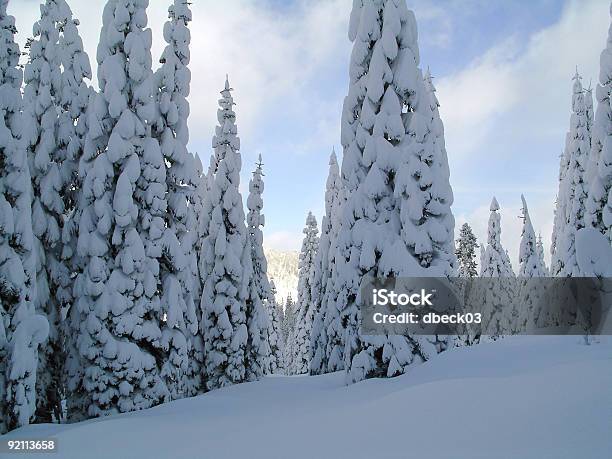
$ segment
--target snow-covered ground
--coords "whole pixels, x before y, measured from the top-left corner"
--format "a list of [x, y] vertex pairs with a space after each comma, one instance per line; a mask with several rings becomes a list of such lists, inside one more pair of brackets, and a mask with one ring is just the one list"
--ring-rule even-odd
[[514, 337], [505, 340], [447, 352], [427, 364], [412, 368], [408, 375], [389, 380], [371, 380], [345, 387], [342, 373], [313, 377], [269, 377], [259, 382], [240, 385], [143, 411], [70, 425], [36, 425], [16, 430], [3, 438], [53, 437], [58, 440], [59, 454], [54, 456], [62, 459], [117, 458], [143, 459], [166, 458], [343, 458], [532, 458], [612, 458], [612, 338], [599, 338], [600, 344], [584, 346], [579, 337]]

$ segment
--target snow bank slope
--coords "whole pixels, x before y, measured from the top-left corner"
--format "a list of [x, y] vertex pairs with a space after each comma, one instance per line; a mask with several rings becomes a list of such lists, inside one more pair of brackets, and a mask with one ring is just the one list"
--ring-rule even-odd
[[59, 458], [190, 458], [421, 458], [599, 458], [610, 457], [612, 440], [612, 340], [602, 337], [599, 344], [584, 346], [580, 337], [516, 337], [497, 342], [449, 352], [401, 377], [390, 380], [371, 380], [348, 387], [344, 386], [342, 373], [316, 377], [269, 377], [262, 381], [219, 390], [196, 398], [176, 402], [145, 411], [65, 426], [43, 425], [22, 428], [2, 438], [53, 437], [59, 441]]

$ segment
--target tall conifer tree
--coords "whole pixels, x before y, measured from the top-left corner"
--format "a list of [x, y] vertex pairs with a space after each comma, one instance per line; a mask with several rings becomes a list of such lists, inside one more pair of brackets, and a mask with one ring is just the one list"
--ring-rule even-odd
[[301, 374], [308, 373], [311, 356], [311, 334], [314, 317], [314, 307], [312, 299], [312, 289], [315, 273], [315, 259], [319, 246], [318, 228], [316, 219], [313, 214], [309, 211], [303, 231], [304, 237], [299, 258], [299, 268], [297, 310], [295, 320], [295, 325], [290, 336], [291, 354], [291, 364], [289, 368], [290, 374]]
[[161, 65], [155, 75], [158, 116], [153, 128], [154, 136], [158, 139], [166, 167], [165, 179], [167, 211], [164, 215], [164, 232], [157, 255], [161, 260], [161, 271], [162, 307], [165, 318], [162, 322], [162, 344], [166, 355], [162, 372], [173, 399], [197, 394], [201, 384], [201, 345], [198, 331], [197, 296], [199, 292], [195, 246], [197, 237], [196, 192], [199, 176], [195, 158], [187, 149], [189, 134], [187, 123], [190, 108], [187, 100], [190, 90], [191, 75], [188, 67], [190, 59], [190, 32], [188, 26], [192, 18], [187, 0], [174, 0], [168, 11], [168, 20], [164, 26], [164, 38], [167, 44], [160, 59]]
[[217, 172], [209, 177], [209, 189], [204, 201], [202, 223], [205, 233], [200, 256], [200, 275], [204, 286], [200, 305], [202, 316], [201, 332], [204, 338], [205, 352], [204, 376], [208, 390], [246, 381], [245, 356], [248, 336], [246, 310], [248, 285], [252, 270], [251, 253], [247, 244], [247, 234], [242, 198], [239, 190], [241, 165], [240, 142], [237, 134], [236, 117], [233, 107], [232, 89], [226, 79], [219, 103], [220, 107], [217, 112], [218, 125], [213, 138], [213, 146], [217, 160]]
[[450, 276], [454, 270], [453, 236], [454, 220], [450, 209], [453, 199], [448, 177], [449, 173], [443, 139], [443, 130], [437, 114], [437, 102], [419, 67], [416, 19], [404, 1], [387, 0], [363, 1], [354, 1], [348, 35], [353, 44], [350, 67], [350, 86], [343, 108], [341, 141], [344, 149], [342, 175], [347, 188], [347, 201], [344, 207], [342, 227], [338, 239], [338, 269], [344, 274], [336, 281], [334, 300], [339, 304], [346, 305], [342, 313], [346, 339], [344, 357], [348, 380], [355, 381], [370, 377], [400, 375], [411, 363], [426, 360], [439, 350], [428, 339], [409, 336], [360, 336], [358, 330], [358, 308], [360, 289], [364, 277], [411, 276]]
[[62, 68], [61, 77], [61, 90], [57, 152], [55, 157], [61, 160], [61, 179], [62, 189], [60, 194], [63, 201], [61, 261], [64, 275], [56, 279], [56, 297], [62, 308], [61, 313], [62, 321], [58, 333], [64, 351], [63, 376], [61, 384], [64, 395], [68, 420], [81, 420], [87, 416], [83, 384], [83, 371], [84, 365], [78, 350], [78, 333], [83, 317], [74, 305], [73, 286], [77, 275], [83, 268], [82, 261], [76, 249], [80, 216], [80, 209], [78, 202], [82, 197], [82, 189], [86, 168], [81, 169], [81, 163], [84, 167], [88, 162], [83, 160], [84, 144], [87, 131], [87, 112], [92, 90], [88, 84], [92, 76], [89, 56], [84, 52], [83, 43], [78, 31], [79, 21], [73, 17], [72, 12], [66, 1], [56, 0], [56, 26], [60, 32], [58, 52]]
[[36, 309], [47, 317], [50, 327], [50, 337], [40, 349], [37, 382], [37, 419], [43, 422], [51, 422], [53, 414], [59, 415], [61, 394], [60, 376], [63, 359], [63, 347], [60, 341], [59, 329], [60, 307], [56, 293], [60, 283], [67, 284], [67, 273], [60, 261], [61, 251], [61, 226], [63, 222], [64, 204], [60, 194], [63, 188], [61, 172], [62, 163], [61, 150], [57, 148], [61, 91], [61, 74], [59, 44], [59, 31], [56, 26], [57, 6], [55, 0], [48, 0], [40, 6], [41, 17], [33, 26], [33, 39], [28, 42], [29, 57], [24, 74], [23, 139], [27, 148], [31, 170], [33, 194], [32, 219], [35, 247], [36, 271]]
[[312, 358], [310, 368], [311, 374], [319, 374], [342, 369], [343, 338], [341, 335], [340, 306], [334, 302], [329, 300], [333, 293], [333, 284], [338, 274], [335, 269], [337, 249], [337, 239], [340, 228], [342, 207], [344, 200], [344, 189], [335, 152], [333, 150], [329, 162], [329, 171], [326, 184], [325, 203], [325, 214], [322, 220], [322, 226], [320, 243], [315, 262], [315, 271], [312, 289], [312, 295], [315, 312], [311, 340], [311, 352]]
[[572, 113], [570, 121], [570, 129], [566, 137], [566, 146], [563, 156], [564, 162], [557, 200], [557, 207], [555, 211], [555, 225], [553, 234], [554, 242], [554, 252], [552, 256], [552, 276], [579, 276], [579, 270], [576, 258], [575, 239], [577, 231], [585, 226], [585, 217], [588, 186], [587, 181], [587, 172], [591, 147], [591, 136], [585, 101], [585, 92], [582, 86], [580, 76], [577, 71], [573, 80]]
[[265, 225], [265, 219], [262, 213], [264, 184], [263, 179], [263, 164], [260, 155], [254, 172], [249, 184], [249, 195], [247, 201], [247, 245], [250, 251], [252, 269], [247, 300], [247, 321], [248, 335], [246, 351], [246, 375], [248, 380], [256, 380], [270, 372], [270, 366], [271, 352], [269, 334], [271, 327], [271, 314], [268, 308], [268, 302], [271, 295], [271, 289], [267, 273], [267, 261], [263, 249], [263, 234], [261, 227]]
[[[612, 111], [610, 96], [612, 92], [612, 24], [608, 32], [606, 47], [602, 52], [600, 58], [600, 68], [599, 83], [596, 88], [597, 108], [593, 122], [592, 161], [596, 166], [590, 179], [588, 197], [586, 205], [585, 225], [596, 229], [606, 236], [612, 244]], [[612, 4], [609, 11], [612, 17]]]
[[1, 113], [0, 132], [0, 297], [0, 389], [0, 432], [25, 425], [34, 419], [36, 407], [36, 387], [39, 345], [45, 341], [48, 335], [48, 323], [45, 317], [37, 314], [35, 310], [36, 288], [36, 270], [34, 237], [32, 231], [31, 209], [32, 195], [31, 179], [26, 150], [22, 141], [24, 121], [21, 115], [22, 101], [20, 91], [23, 75], [19, 64], [20, 50], [14, 39], [16, 30], [14, 17], [7, 14], [7, 0], [0, 0], [0, 89], [2, 93], [0, 100]]
[[97, 57], [100, 91], [90, 103], [84, 158], [87, 175], [83, 185], [83, 198], [79, 229], [78, 251], [84, 260], [84, 268], [75, 287], [78, 310], [84, 319], [80, 326], [79, 349], [85, 362], [84, 386], [89, 396], [89, 416], [97, 416], [146, 408], [159, 403], [169, 395], [160, 375], [161, 362], [156, 359], [161, 348], [159, 278], [159, 262], [156, 253], [163, 228], [163, 214], [165, 210], [165, 166], [158, 142], [150, 136], [150, 123], [155, 121], [155, 105], [151, 64], [151, 30], [146, 28], [148, 0], [109, 0], [104, 8], [103, 23]]
[[476, 238], [471, 228], [468, 223], [464, 223], [461, 227], [459, 237], [457, 244], [456, 254], [458, 263], [458, 273], [459, 277], [470, 278], [476, 277], [478, 273], [476, 266], [476, 255], [475, 250], [478, 246]]

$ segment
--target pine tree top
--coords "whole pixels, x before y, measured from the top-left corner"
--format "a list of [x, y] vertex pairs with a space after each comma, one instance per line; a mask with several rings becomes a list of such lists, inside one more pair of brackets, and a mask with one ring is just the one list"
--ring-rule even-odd
[[437, 91], [433, 82], [434, 77], [431, 74], [429, 66], [428, 66], [423, 78], [425, 83], [426, 90], [431, 93], [435, 93]]
[[585, 110], [585, 102], [584, 95], [585, 93], [582, 84], [582, 78], [578, 72], [576, 67], [576, 72], [574, 77], [572, 78], [573, 84], [573, 88], [572, 109], [575, 113], [582, 114]]
[[544, 265], [543, 254], [538, 247], [536, 240], [535, 233], [530, 217], [525, 197], [521, 194], [522, 206], [522, 218], [524, 222], [521, 237], [520, 249], [519, 254], [520, 270], [519, 275], [527, 277], [537, 277], [546, 275], [546, 269]]
[[337, 156], [336, 155], [335, 150], [336, 149], [332, 148], [332, 152], [330, 155], [329, 162], [329, 166], [338, 166]]
[[192, 14], [190, 8], [191, 2], [184, 0], [174, 0], [174, 3], [168, 7], [168, 18], [175, 20], [182, 20], [186, 24], [192, 20]]
[[10, 82], [11, 85], [19, 87], [21, 83], [22, 73], [18, 63], [21, 55], [18, 44], [14, 41], [14, 36], [17, 32], [15, 25], [15, 18], [7, 13], [8, 0], [0, 0], [0, 45], [2, 52], [0, 56], [0, 73], [3, 77], [4, 81]]
[[310, 210], [309, 212], [306, 221], [306, 227], [304, 230], [305, 234], [306, 233], [308, 229], [318, 228], [317, 227], [317, 222], [316, 218]]
[[470, 234], [474, 234], [473, 233], [471, 226], [466, 222], [464, 223], [463, 223], [460, 229], [460, 233]]
[[214, 160], [211, 159], [211, 166], [213, 173], [216, 173], [217, 169], [229, 150], [236, 152], [240, 149], [240, 140], [237, 134], [236, 115], [233, 109], [234, 101], [231, 93], [234, 89], [230, 86], [227, 74], [224, 86], [224, 88], [220, 93], [222, 97], [218, 100], [219, 106], [217, 113], [218, 124], [215, 128], [215, 134], [212, 141], [212, 146], [215, 152]]
[[500, 208], [499, 204], [495, 197], [493, 197], [490, 206], [490, 211], [493, 212], [498, 211]]
[[256, 163], [256, 169], [253, 173], [253, 174], [257, 174], [261, 176], [265, 176], [265, 174], [263, 172], [263, 167], [264, 163], [263, 163], [261, 154], [259, 154], [258, 157], [258, 159]]
[[525, 221], [525, 223], [529, 222], [530, 224], [530, 219], [528, 211], [528, 209], [525, 197], [521, 193], [522, 209], [522, 214], [521, 218]]

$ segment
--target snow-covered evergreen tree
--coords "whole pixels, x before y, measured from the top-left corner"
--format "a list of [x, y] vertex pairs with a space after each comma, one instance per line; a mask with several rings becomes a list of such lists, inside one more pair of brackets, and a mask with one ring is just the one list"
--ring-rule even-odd
[[[589, 83], [589, 87], [584, 90], [584, 94], [586, 117], [586, 126], [589, 133], [589, 148], [592, 143], [592, 138], [594, 119], [594, 110], [593, 95], [591, 83]], [[589, 161], [590, 159], [590, 151], [589, 153]], [[589, 182], [587, 179], [587, 183]]]
[[284, 319], [285, 325], [283, 334], [285, 341], [288, 341], [288, 336], [289, 338], [291, 328], [294, 326], [295, 322], [296, 305], [293, 300], [291, 293], [289, 293], [285, 301], [284, 308]]
[[562, 218], [563, 210], [561, 209], [559, 196], [557, 195], [555, 200], [555, 204], [553, 226], [551, 237], [550, 256], [551, 254], [551, 273], [554, 268], [557, 249], [558, 244], [560, 241], [560, 235], [562, 228]]
[[292, 359], [294, 346], [292, 341], [294, 334], [294, 330], [296, 323], [296, 317], [297, 313], [296, 309], [296, 305], [293, 301], [290, 293], [285, 301], [282, 326], [283, 344], [284, 342], [282, 358], [285, 374], [290, 374], [290, 370]]
[[267, 300], [267, 309], [270, 319], [270, 325], [268, 331], [270, 351], [270, 372], [273, 374], [280, 372], [283, 367], [282, 357], [284, 344], [282, 334], [282, 324], [284, 317], [282, 307], [276, 300], [277, 291], [273, 279], [270, 279], [270, 287], [269, 296]]
[[564, 162], [560, 180], [555, 215], [555, 225], [553, 233], [554, 247], [552, 266], [552, 275], [557, 276], [579, 276], [579, 269], [576, 261], [575, 248], [575, 235], [579, 229], [583, 228], [588, 186], [586, 182], [586, 172], [588, 165], [591, 140], [591, 135], [588, 128], [589, 123], [585, 101], [585, 93], [582, 86], [580, 75], [576, 72], [573, 85], [572, 112], [569, 131], [566, 137], [566, 144], [563, 156]]
[[544, 257], [544, 247], [541, 234], [539, 234], [538, 237], [536, 245], [536, 251], [538, 259], [538, 263], [543, 267], [546, 274], [546, 276], [550, 275], [549, 269], [546, 265], [546, 263]]
[[[146, 125], [144, 135], [135, 142], [135, 152], [141, 169], [132, 191], [127, 184], [132, 182], [128, 174], [121, 173], [113, 201], [113, 205], [119, 225], [115, 227], [113, 242], [122, 246], [123, 256], [138, 259], [139, 255], [134, 256], [140, 249], [141, 242], [145, 252], [140, 265], [140, 273], [134, 275], [134, 279], [142, 285], [143, 291], [135, 290], [128, 298], [133, 294], [135, 302], [142, 312], [149, 328], [137, 332], [153, 349], [142, 348], [149, 350], [156, 359], [156, 365], [161, 368], [162, 377], [166, 376], [165, 372], [167, 360], [160, 358], [157, 349], [167, 349], [168, 336], [159, 329], [165, 317], [165, 324], [175, 325], [178, 329], [186, 327], [181, 324], [182, 316], [187, 307], [181, 303], [181, 291], [175, 292], [170, 285], [166, 284], [168, 277], [162, 277], [161, 267], [171, 267], [167, 270], [173, 272], [185, 270], [184, 256], [175, 236], [166, 232], [164, 218], [167, 214], [166, 187], [166, 167], [159, 143], [156, 139], [150, 136], [150, 127]], [[173, 386], [170, 394], [166, 394], [168, 387], [165, 379], [163, 386], [160, 382], [157, 393], [151, 392], [152, 396], [164, 395], [164, 399], [180, 396], [185, 392]], [[152, 96], [152, 74], [139, 82], [141, 91], [135, 91], [147, 104], [148, 90]], [[132, 229], [130, 207], [136, 204], [138, 217]], [[182, 350], [187, 347], [182, 343], [177, 345], [172, 335], [172, 345]], [[187, 359], [186, 352], [178, 357], [184, 365]], [[143, 121], [148, 121], [152, 115], [143, 111]], [[123, 266], [121, 270], [122, 274], [127, 274], [132, 268]], [[110, 156], [113, 139], [112, 133], [109, 145]], [[124, 186], [121, 196], [117, 194], [121, 190], [120, 184]], [[123, 153], [115, 157], [121, 161]], [[133, 192], [133, 198], [129, 198], [129, 190]], [[152, 373], [157, 377], [159, 368]]]
[[61, 278], [66, 278], [67, 273], [60, 262], [62, 216], [64, 212], [63, 203], [60, 193], [63, 187], [60, 171], [61, 165], [61, 150], [57, 149], [58, 117], [61, 93], [61, 70], [58, 50], [59, 32], [55, 24], [55, 0], [48, 0], [40, 6], [41, 18], [33, 26], [34, 38], [28, 42], [29, 50], [29, 59], [24, 71], [23, 130], [23, 140], [27, 146], [33, 190], [32, 221], [34, 235], [36, 267], [36, 310], [46, 316], [50, 326], [50, 337], [40, 348], [37, 381], [37, 419], [41, 422], [51, 422], [53, 414], [59, 415], [61, 395], [60, 376], [62, 372], [63, 352], [59, 332], [60, 307], [55, 293]]
[[457, 241], [456, 253], [458, 266], [458, 277], [471, 278], [478, 276], [476, 264], [476, 255], [475, 251], [478, 244], [475, 236], [471, 228], [468, 223], [464, 223], [460, 230], [459, 238]]
[[316, 256], [312, 290], [312, 300], [315, 310], [311, 340], [311, 351], [312, 359], [310, 365], [310, 374], [320, 374], [341, 369], [343, 361], [342, 356], [343, 351], [342, 330], [340, 319], [340, 307], [334, 301], [328, 301], [333, 291], [333, 286], [337, 273], [335, 269], [336, 247], [338, 233], [340, 229], [342, 205], [344, 201], [343, 187], [338, 164], [335, 152], [333, 150], [329, 162], [329, 171], [326, 184], [325, 203], [325, 214], [322, 220], [322, 227], [319, 248]]
[[485, 292], [476, 292], [476, 296], [481, 293], [485, 295], [487, 308], [483, 309], [482, 327], [483, 333], [495, 336], [509, 331], [512, 320], [512, 299], [517, 294], [513, 290], [513, 286], [507, 279], [515, 277], [510, 260], [506, 251], [501, 244], [501, 218], [498, 212], [500, 207], [494, 196], [490, 206], [491, 213], [488, 224], [488, 230], [487, 245], [483, 255], [481, 253], [481, 267], [480, 276], [484, 278], [501, 278], [498, 283], [491, 283], [489, 289]]
[[349, 92], [344, 102], [342, 121], [342, 144], [344, 149], [342, 175], [347, 188], [347, 201], [344, 207], [342, 227], [338, 239], [339, 261], [337, 268], [341, 274], [336, 282], [334, 300], [345, 307], [342, 315], [345, 326], [345, 366], [349, 381], [357, 381], [368, 377], [400, 375], [412, 362], [425, 360], [438, 351], [427, 339], [407, 336], [358, 336], [358, 308], [361, 283], [364, 277], [411, 276], [447, 276], [452, 274], [454, 261], [453, 238], [454, 220], [450, 209], [453, 199], [448, 177], [449, 173], [435, 94], [427, 87], [420, 69], [416, 21], [404, 0], [354, 1], [348, 35], [354, 45], [351, 57]]
[[197, 218], [197, 237], [195, 245], [195, 249], [198, 255], [197, 259], [198, 265], [198, 271], [200, 294], [200, 299], [203, 286], [200, 267], [201, 261], [200, 255], [202, 252], [203, 243], [208, 233], [208, 227], [210, 223], [210, 213], [212, 210], [212, 200], [206, 199], [214, 182], [214, 177], [218, 165], [214, 159], [215, 155], [211, 155], [208, 169], [205, 173], [199, 155], [196, 162], [200, 177], [196, 189], [196, 202], [195, 207]]
[[[88, 54], [83, 50], [83, 43], [78, 31], [79, 21], [73, 17], [72, 12], [65, 1], [57, 0], [57, 23], [60, 33], [58, 50], [62, 67], [61, 80], [61, 105], [63, 109], [59, 116], [59, 127], [58, 146], [60, 150], [66, 150], [61, 156], [62, 160], [62, 183], [64, 187], [61, 193], [64, 203], [65, 221], [63, 227], [62, 239], [63, 243], [62, 257], [65, 263], [70, 265], [73, 259], [78, 259], [76, 252], [76, 245], [78, 222], [77, 213], [78, 209], [76, 204], [79, 198], [83, 180], [83, 174], [79, 172], [79, 164], [83, 150], [84, 141], [87, 129], [86, 114], [92, 91], [87, 82], [93, 78]], [[74, 265], [69, 268], [73, 277], [77, 269]]]
[[[576, 240], [577, 245], [578, 261], [580, 267], [585, 276], [590, 277], [612, 277], [612, 249], [606, 236], [592, 228], [584, 228], [578, 232]], [[606, 324], [602, 328], [607, 329], [612, 323], [612, 317], [608, 315]]]
[[[207, 185], [208, 181], [203, 169], [203, 165], [200, 156], [196, 153], [193, 160], [194, 173], [197, 178], [194, 195], [194, 201], [193, 208], [196, 218], [196, 236], [194, 244], [195, 259], [196, 265], [191, 268], [196, 276], [195, 289], [194, 295], [196, 299], [201, 297], [202, 284], [199, 274], [199, 255], [201, 251], [201, 243], [204, 237], [203, 229], [202, 225], [203, 215], [204, 198], [208, 190]], [[199, 319], [199, 323], [201, 323], [201, 311], [196, 304], [196, 309]]]
[[488, 230], [487, 245], [485, 251], [485, 255], [482, 264], [480, 273], [481, 277], [514, 277], [514, 274], [511, 263], [506, 251], [501, 244], [501, 218], [498, 212], [500, 208], [498, 202], [494, 196], [490, 206], [491, 213], [488, 224]]
[[[9, 430], [28, 424], [34, 417], [36, 406], [36, 375], [39, 347], [47, 340], [49, 332], [48, 322], [45, 316], [32, 312], [26, 314], [15, 326], [10, 338], [9, 347], [9, 359], [6, 374], [8, 381], [6, 385], [6, 413], [7, 419], [6, 424]], [[20, 313], [25, 311], [17, 311], [13, 317], [14, 321]]]
[[[557, 248], [561, 241], [562, 234], [564, 230], [565, 212], [565, 197], [558, 191], [555, 202], [553, 228], [551, 238], [551, 245], [550, 249], [551, 261], [551, 271], [553, 271], [555, 264], [561, 264], [556, 262], [557, 252]], [[559, 188], [561, 188], [567, 171], [568, 162], [564, 151], [560, 156], [559, 172], [558, 176]], [[566, 143], [567, 141], [567, 135], [566, 137]]]
[[24, 139], [28, 145], [33, 187], [33, 228], [35, 236], [37, 267], [37, 309], [48, 317], [50, 328], [49, 339], [41, 349], [37, 386], [38, 398], [37, 419], [43, 423], [61, 419], [61, 402], [64, 397], [64, 366], [67, 359], [71, 372], [75, 347], [68, 343], [72, 334], [61, 319], [65, 315], [72, 301], [71, 291], [75, 270], [73, 257], [75, 238], [74, 211], [79, 181], [77, 169], [85, 128], [84, 116], [79, 122], [87, 104], [89, 89], [82, 79], [91, 77], [90, 65], [77, 30], [78, 21], [73, 19], [71, 10], [65, 0], [47, 0], [41, 7], [41, 19], [34, 24], [34, 37], [29, 43], [30, 53], [25, 72], [24, 107]]
[[83, 419], [87, 413], [82, 401], [83, 368], [76, 342], [82, 317], [78, 314], [77, 307], [73, 308], [73, 285], [77, 274], [82, 267], [76, 250], [78, 225], [80, 213], [76, 202], [80, 199], [84, 174], [79, 173], [79, 164], [83, 151], [84, 141], [87, 129], [86, 112], [92, 91], [87, 82], [92, 78], [89, 56], [84, 52], [82, 40], [78, 31], [79, 21], [73, 17], [71, 10], [65, 0], [56, 0], [54, 17], [59, 33], [59, 43], [57, 50], [62, 68], [61, 81], [60, 111], [58, 117], [57, 150], [54, 157], [61, 162], [61, 188], [60, 195], [63, 201], [63, 215], [60, 220], [62, 230], [61, 243], [61, 260], [62, 276], [55, 277], [56, 297], [61, 307], [61, 325], [58, 332], [64, 351], [63, 373], [62, 382], [67, 413], [72, 420]]
[[36, 387], [39, 345], [46, 340], [48, 333], [48, 323], [45, 317], [35, 313], [36, 283], [35, 248], [31, 216], [32, 187], [27, 155], [22, 140], [24, 121], [21, 116], [22, 102], [20, 91], [23, 76], [19, 64], [20, 50], [13, 38], [16, 31], [14, 17], [7, 14], [7, 0], [0, 0], [0, 105], [1, 109], [0, 126], [0, 318], [3, 323], [0, 327], [0, 355], [2, 359], [0, 366], [0, 432], [28, 424], [33, 419], [36, 408]]
[[485, 246], [484, 244], [480, 244], [479, 267], [479, 271], [482, 272], [482, 267], [484, 266], [486, 257], [486, 253]]
[[148, 0], [109, 0], [104, 8], [103, 23], [97, 55], [100, 93], [91, 99], [88, 115], [88, 129], [81, 169], [88, 171], [83, 186], [82, 208], [79, 224], [78, 252], [84, 259], [84, 268], [75, 285], [76, 306], [85, 319], [81, 324], [78, 346], [85, 362], [84, 386], [87, 391], [90, 417], [147, 408], [160, 402], [169, 395], [159, 373], [161, 362], [156, 360], [161, 347], [158, 249], [163, 231], [163, 215], [165, 211], [165, 166], [158, 142], [150, 136], [150, 123], [155, 121], [153, 75], [151, 68], [151, 30], [146, 28]]
[[189, 112], [190, 72], [188, 66], [190, 59], [190, 32], [188, 26], [192, 17], [188, 2], [184, 0], [175, 0], [168, 10], [168, 20], [164, 26], [164, 38], [167, 44], [160, 60], [162, 65], [155, 74], [159, 115], [153, 127], [154, 135], [158, 140], [166, 167], [165, 176], [167, 211], [164, 215], [164, 232], [161, 244], [161, 255], [162, 308], [165, 318], [162, 322], [162, 344], [166, 356], [163, 363], [162, 374], [173, 399], [195, 395], [201, 387], [201, 344], [198, 332], [199, 322], [196, 303], [199, 292], [199, 278], [197, 274], [197, 258], [195, 248], [197, 237], [196, 195], [198, 183], [200, 179], [194, 156], [186, 150], [189, 137], [187, 122]]
[[245, 353], [248, 335], [246, 320], [246, 304], [248, 285], [251, 274], [251, 253], [247, 244], [247, 232], [241, 194], [239, 188], [241, 163], [240, 146], [233, 108], [234, 104], [228, 79], [221, 93], [217, 115], [219, 124], [216, 128], [213, 143], [215, 155], [219, 159], [218, 168], [205, 199], [203, 214], [203, 225], [206, 232], [200, 256], [200, 274], [203, 285], [201, 304], [202, 318], [201, 331], [204, 337], [205, 360], [204, 377], [209, 390], [245, 381]]
[[62, 189], [60, 193], [63, 201], [64, 213], [62, 220], [61, 276], [56, 277], [56, 296], [61, 307], [61, 325], [58, 332], [64, 351], [63, 373], [61, 382], [65, 404], [63, 408], [63, 417], [70, 413], [72, 419], [83, 419], [86, 414], [81, 402], [83, 391], [82, 384], [83, 368], [76, 342], [81, 317], [72, 313], [78, 308], [71, 308], [74, 302], [73, 287], [77, 274], [82, 267], [76, 250], [79, 213], [77, 203], [81, 193], [83, 178], [79, 173], [79, 162], [82, 156], [85, 136], [87, 128], [86, 113], [92, 90], [89, 85], [92, 75], [89, 57], [84, 51], [82, 40], [78, 31], [79, 21], [73, 17], [72, 11], [65, 0], [56, 0], [56, 26], [60, 32], [58, 49], [60, 62], [62, 67], [61, 80], [61, 109], [58, 122], [58, 152], [55, 157], [61, 160], [61, 177]]
[[[201, 299], [202, 291], [202, 284], [199, 272], [199, 256], [202, 247], [201, 242], [203, 239], [201, 221], [203, 213], [204, 197], [208, 190], [206, 177], [203, 172], [203, 166], [199, 156], [196, 152], [193, 156], [192, 166], [196, 182], [194, 191], [192, 208], [195, 219], [195, 228], [188, 233], [194, 237], [192, 248], [192, 254], [188, 254], [188, 266], [194, 281], [192, 294], [194, 298], [198, 328], [196, 335], [193, 339], [189, 362], [194, 371], [199, 371], [199, 375], [194, 380], [198, 386], [198, 392], [203, 392], [205, 389], [205, 384], [202, 377], [203, 373], [204, 359], [204, 345], [203, 338], [200, 332], [200, 325], [202, 321], [201, 309], [198, 303], [198, 299]], [[185, 244], [188, 247], [192, 244]]]
[[264, 374], [270, 373], [270, 357], [271, 351], [269, 338], [270, 322], [270, 314], [266, 305], [271, 295], [271, 291], [267, 271], [267, 261], [263, 249], [263, 234], [261, 227], [265, 225], [265, 219], [262, 213], [263, 205], [262, 197], [264, 189], [262, 162], [260, 154], [257, 165], [249, 184], [249, 195], [247, 199], [248, 214], [246, 219], [247, 225], [247, 244], [251, 258], [252, 271], [249, 283], [249, 289], [247, 299], [247, 322], [248, 336], [245, 357], [246, 376], [249, 381], [260, 379]]
[[515, 324], [516, 331], [525, 331], [536, 324], [540, 313], [542, 289], [541, 286], [529, 280], [534, 277], [547, 277], [547, 272], [539, 253], [535, 232], [530, 218], [525, 198], [521, 195], [522, 205], [522, 212], [523, 226], [519, 251], [519, 275], [521, 283], [520, 302], [520, 306], [518, 306], [517, 317], [518, 323]]
[[[596, 137], [597, 133], [594, 126], [595, 119], [593, 97], [593, 91], [590, 83], [589, 87], [585, 91], [585, 103], [587, 119], [587, 128], [590, 134], [589, 138], [590, 144], [589, 156], [586, 171], [586, 176], [585, 180], [589, 188], [591, 183], [593, 182], [597, 173], [599, 154], [602, 147]], [[596, 144], [597, 142], [597, 148], [594, 148]], [[587, 188], [587, 195], [589, 191]]]
[[[586, 227], [593, 227], [606, 236], [612, 242], [612, 108], [610, 103], [612, 90], [612, 24], [609, 29], [606, 46], [600, 57], [600, 68], [599, 83], [596, 88], [597, 108], [593, 123], [593, 132], [591, 160], [596, 166], [590, 179], [586, 210], [584, 218]], [[609, 11], [612, 17], [612, 4]]]
[[[413, 157], [404, 161], [405, 171], [413, 173], [414, 181], [406, 185], [400, 182], [403, 192], [403, 212], [408, 213], [410, 224], [405, 222], [404, 239], [408, 238], [408, 245], [415, 248], [415, 254], [419, 256], [421, 266], [439, 268], [444, 275], [451, 276], [456, 272], [456, 259], [454, 251], [454, 230], [455, 220], [450, 208], [454, 199], [449, 179], [450, 173], [444, 135], [444, 126], [439, 113], [440, 104], [437, 98], [433, 79], [428, 68], [424, 77], [425, 92], [430, 111], [428, 117], [427, 136], [420, 128], [418, 118], [415, 114], [413, 127], [417, 141], [410, 150]], [[420, 230], [423, 236], [409, 236], [411, 224]], [[411, 198], [415, 197], [415, 190], [420, 190], [419, 206], [411, 204]], [[414, 157], [419, 159], [420, 163], [414, 164]], [[414, 207], [421, 207], [421, 210], [415, 213]], [[423, 139], [419, 138], [422, 133]]]
[[310, 344], [312, 327], [314, 318], [314, 307], [312, 299], [312, 289], [315, 272], [315, 259], [319, 246], [318, 228], [316, 219], [313, 214], [309, 211], [303, 231], [304, 237], [299, 258], [299, 274], [298, 287], [297, 310], [294, 327], [290, 338], [291, 346], [291, 364], [288, 369], [290, 375], [308, 373], [311, 356]]
[[6, 309], [5, 311], [4, 302], [5, 299], [3, 295], [0, 305], [0, 435], [6, 433], [8, 420], [6, 408], [6, 378], [7, 362], [9, 357], [8, 352], [8, 342], [6, 336], [6, 328], [5, 321], [8, 325], [8, 318]]

